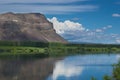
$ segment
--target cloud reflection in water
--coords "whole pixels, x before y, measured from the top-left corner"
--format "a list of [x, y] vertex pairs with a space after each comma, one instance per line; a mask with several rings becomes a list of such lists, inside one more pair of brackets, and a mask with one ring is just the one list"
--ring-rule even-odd
[[83, 67], [73, 65], [64, 63], [63, 61], [60, 61], [56, 63], [55, 66], [53, 73], [53, 77], [52, 75], [53, 80], [58, 80], [56, 79], [60, 76], [63, 76], [68, 77], [77, 76], [81, 74], [82, 74], [83, 68]]
[[[112, 71], [112, 64], [113, 64], [117, 63], [120, 58], [120, 55], [116, 54], [101, 54], [97, 55], [98, 54], [94, 55], [83, 55], [71, 56], [67, 57], [64, 59], [60, 61], [56, 62], [53, 72], [52, 76], [51, 76], [50, 80], [56, 80], [60, 79], [61, 80], [60, 78], [67, 78], [65, 79], [61, 79], [64, 80], [68, 79], [73, 80], [72, 78], [74, 77], [78, 79], [75, 80], [87, 80], [91, 78], [91, 76], [95, 76], [100, 80], [102, 79], [102, 76], [106, 74], [111, 75]], [[99, 75], [98, 75], [95, 73], [99, 73]], [[86, 76], [86, 77], [83, 76], [87, 75]]]

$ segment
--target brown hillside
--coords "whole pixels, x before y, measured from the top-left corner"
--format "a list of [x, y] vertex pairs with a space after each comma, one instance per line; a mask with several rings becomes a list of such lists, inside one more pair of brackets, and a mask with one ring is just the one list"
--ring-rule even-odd
[[19, 14], [11, 13], [7, 13], [3, 14], [0, 14], [0, 40], [4, 40], [19, 41], [35, 41], [50, 42], [55, 42], [66, 43], [67, 41], [62, 38], [62, 37], [57, 34], [53, 28], [53, 24], [48, 21], [45, 17], [45, 16], [39, 13], [28, 13], [22, 14], [24, 13]]

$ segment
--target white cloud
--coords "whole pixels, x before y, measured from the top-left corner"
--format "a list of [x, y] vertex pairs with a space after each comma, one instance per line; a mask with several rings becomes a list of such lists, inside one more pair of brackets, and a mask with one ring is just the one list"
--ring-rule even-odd
[[76, 31], [77, 30], [78, 31], [82, 31], [86, 29], [82, 26], [82, 24], [75, 22], [69, 21], [71, 20], [66, 20], [63, 22], [58, 21], [56, 17], [51, 18], [53, 19], [48, 19], [49, 21], [53, 23], [54, 27], [54, 28], [58, 34], [62, 34], [66, 32], [67, 31]]
[[106, 27], [111, 28], [112, 28], [112, 25], [109, 25]]
[[100, 29], [96, 29], [96, 32], [102, 32], [104, 30]]
[[120, 39], [116, 39], [116, 42], [119, 43], [120, 43]]
[[108, 25], [105, 27], [104, 27], [97, 29], [93, 30], [87, 29], [86, 28], [82, 26], [83, 25], [77, 22], [73, 22], [69, 20], [64, 20], [66, 21], [61, 22], [55, 17], [51, 18], [53, 19], [48, 19], [49, 21], [53, 23], [54, 27], [54, 28], [58, 34], [59, 34], [66, 39], [71, 42], [81, 42], [96, 43], [104, 43], [108, 44], [113, 43], [118, 43], [120, 44], [119, 40], [117, 39], [120, 38], [120, 35], [119, 34], [107, 33], [105, 32], [112, 28], [112, 25]]
[[111, 37], [115, 38], [120, 35], [116, 34], [111, 34]]
[[104, 30], [112, 28], [112, 25], [107, 25], [109, 26], [103, 27]]
[[113, 27], [111, 26], [113, 25], [109, 25], [100, 29], [96, 29], [96, 32], [105, 32], [105, 30], [107, 30]]
[[76, 17], [75, 17], [70, 20], [76, 21], [80, 19]]
[[19, 11], [19, 13], [24, 12], [36, 12], [46, 14], [69, 14], [79, 12], [87, 12], [96, 11], [99, 7], [96, 5], [86, 4], [88, 5], [83, 4], [79, 5], [75, 5], [74, 2], [84, 1], [88, 1], [86, 0], [0, 0], [1, 4], [0, 2], [0, 12], [4, 13], [5, 12], [14, 12], [18, 13]]
[[55, 67], [53, 71], [53, 75], [52, 76], [53, 80], [58, 80], [56, 79], [60, 76], [63, 76], [68, 77], [77, 76], [81, 74], [83, 70], [83, 67], [71, 65], [65, 64], [64, 62], [60, 61], [61, 62], [57, 62], [55, 65]]
[[24, 3], [28, 2], [33, 3], [33, 2], [38, 3], [68, 3], [80, 1], [88, 1], [86, 0], [0, 0], [1, 3]]
[[73, 5], [75, 6], [71, 5], [34, 5], [30, 4], [32, 5], [0, 5], [0, 12], [6, 12], [10, 11], [15, 12], [36, 12], [46, 14], [69, 14], [75, 12], [86, 12], [93, 11], [97, 10], [98, 7], [94, 5]]
[[114, 17], [120, 17], [120, 14], [116, 13], [111, 15]]

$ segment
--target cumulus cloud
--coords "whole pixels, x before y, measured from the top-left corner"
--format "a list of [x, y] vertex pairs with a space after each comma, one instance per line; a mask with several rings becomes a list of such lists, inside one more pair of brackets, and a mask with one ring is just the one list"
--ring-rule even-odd
[[[93, 30], [87, 29], [86, 28], [82, 26], [82, 24], [70, 21], [71, 20], [66, 20], [63, 22], [61, 22], [54, 17], [54, 19], [52, 18], [53, 19], [49, 19], [49, 21], [53, 22], [54, 27], [57, 33], [64, 37], [66, 39], [71, 42], [82, 42], [97, 43], [103, 43], [107, 44], [114, 43], [119, 43], [120, 45], [120, 40], [117, 38], [120, 38], [120, 35], [119, 34], [115, 34], [111, 33], [110, 34], [106, 34], [106, 31], [112, 28], [112, 25], [108, 25], [108, 26]], [[67, 26], [66, 24], [67, 21]], [[71, 23], [73, 24], [70, 24]]]
[[63, 34], [68, 31], [82, 31], [86, 29], [82, 26], [82, 24], [75, 22], [69, 21], [71, 20], [66, 20], [63, 22], [58, 21], [56, 17], [51, 18], [53, 19], [48, 19], [49, 21], [53, 23], [54, 27], [54, 28], [58, 34]]
[[114, 17], [120, 17], [120, 14], [116, 13], [111, 15]]
[[83, 25], [77, 22], [75, 22], [68, 20], [66, 20], [62, 22], [60, 21], [55, 17], [54, 17], [50, 19], [48, 19], [48, 20], [53, 23], [54, 27], [54, 28], [58, 34], [59, 34], [66, 39], [71, 42], [81, 42], [96, 43], [103, 43], [107, 44], [118, 43], [120, 44], [119, 40], [120, 36], [119, 34], [107, 33], [105, 32], [113, 27], [111, 26], [113, 25], [108, 25], [104, 27], [97, 29], [93, 30], [87, 29], [86, 28], [82, 26]]

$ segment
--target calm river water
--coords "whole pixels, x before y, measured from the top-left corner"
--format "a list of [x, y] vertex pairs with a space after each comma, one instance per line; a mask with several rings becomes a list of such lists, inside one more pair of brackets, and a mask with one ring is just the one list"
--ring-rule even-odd
[[4, 59], [0, 60], [0, 80], [91, 80], [91, 78], [92, 76], [96, 78], [98, 79], [96, 80], [102, 80], [103, 76], [106, 75], [112, 75], [112, 71], [113, 69], [112, 64], [114, 64], [118, 62], [120, 58], [120, 55], [118, 54], [109, 54], [111, 55], [103, 54], [95, 54], [90, 55], [86, 54], [88, 55], [80, 55], [68, 56], [60, 58], [52, 58], [34, 59]]

